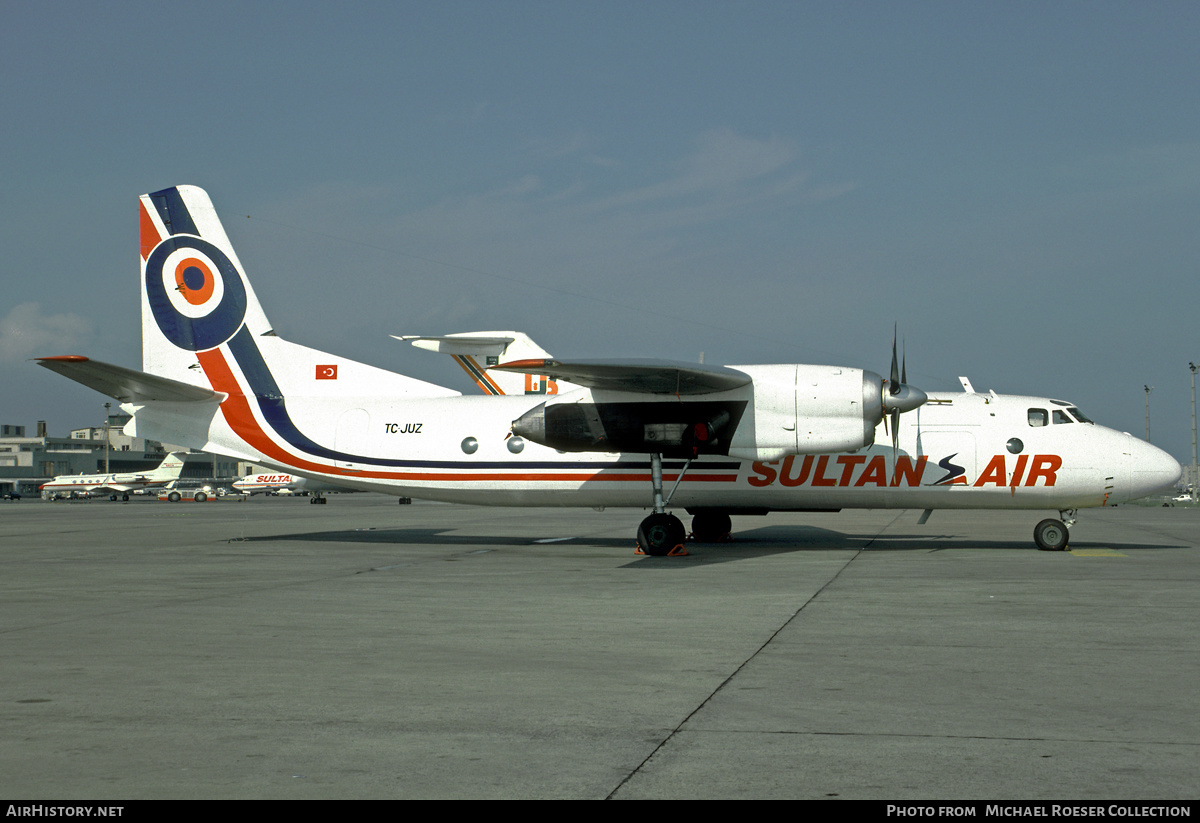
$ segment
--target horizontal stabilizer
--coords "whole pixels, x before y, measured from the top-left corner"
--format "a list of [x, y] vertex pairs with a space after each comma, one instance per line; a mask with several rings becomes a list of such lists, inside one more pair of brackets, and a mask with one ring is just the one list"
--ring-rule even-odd
[[460, 334], [441, 336], [389, 335], [393, 338], [409, 342], [415, 347], [431, 351], [454, 355], [486, 355], [499, 356], [503, 354], [515, 338], [511, 337]]
[[74, 355], [42, 358], [37, 358], [38, 364], [119, 401], [141, 403], [153, 401], [185, 402], [190, 401], [220, 401], [226, 398], [224, 394], [186, 383], [94, 360], [83, 356]]
[[606, 362], [568, 362], [555, 359], [531, 359], [500, 364], [489, 369], [522, 373], [544, 375], [594, 389], [662, 394], [696, 395], [732, 390], [748, 385], [753, 381], [748, 374], [734, 369], [658, 360], [618, 360]]

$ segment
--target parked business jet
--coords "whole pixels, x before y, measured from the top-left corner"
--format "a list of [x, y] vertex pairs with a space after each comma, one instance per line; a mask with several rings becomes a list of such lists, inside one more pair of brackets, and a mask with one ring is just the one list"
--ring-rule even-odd
[[42, 492], [51, 496], [85, 492], [89, 493], [108, 492], [111, 500], [116, 500], [119, 493], [122, 500], [128, 501], [130, 492], [135, 490], [165, 486], [178, 480], [184, 463], [185, 454], [172, 452], [157, 467], [147, 472], [131, 473], [58, 476], [39, 487]]
[[707, 541], [728, 536], [732, 514], [877, 508], [940, 509], [1059, 509], [1062, 519], [1041, 520], [1033, 537], [1042, 549], [1065, 549], [1076, 509], [1115, 504], [1168, 488], [1180, 477], [1181, 466], [1166, 453], [1129, 435], [1091, 423], [1073, 404], [1058, 400], [974, 392], [965, 380], [963, 393], [926, 393], [908, 383], [894, 351], [889, 377], [857, 368], [800, 364], [718, 367], [657, 361], [573, 362], [541, 357], [497, 364], [492, 370], [568, 382], [576, 388], [551, 395], [471, 396], [283, 340], [274, 333], [205, 191], [182, 185], [140, 197], [143, 371], [137, 371], [75, 356], [41, 358], [41, 364], [117, 399], [132, 417], [125, 432], [184, 445], [367, 491], [446, 501], [495, 505], [653, 508], [638, 528], [638, 547], [655, 556], [683, 551], [686, 531], [672, 509], [691, 512], [693, 537]]

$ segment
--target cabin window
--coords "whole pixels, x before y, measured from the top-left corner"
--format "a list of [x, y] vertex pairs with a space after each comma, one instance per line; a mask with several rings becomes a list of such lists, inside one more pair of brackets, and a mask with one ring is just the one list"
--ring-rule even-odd
[[1040, 427], [1048, 425], [1048, 415], [1047, 411], [1043, 409], [1032, 408], [1028, 410], [1028, 422], [1031, 427]]

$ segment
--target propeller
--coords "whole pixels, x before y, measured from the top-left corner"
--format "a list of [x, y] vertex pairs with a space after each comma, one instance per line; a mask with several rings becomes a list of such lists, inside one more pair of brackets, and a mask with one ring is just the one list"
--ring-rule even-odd
[[906, 365], [906, 352], [902, 362], [897, 357], [897, 327], [894, 328], [892, 357], [889, 377], [886, 383], [887, 390], [883, 394], [883, 398], [885, 433], [889, 428], [888, 424], [890, 416], [890, 435], [893, 440], [894, 461], [898, 448], [898, 427], [900, 414], [917, 408], [929, 400], [926, 393], [919, 389], [907, 384]]

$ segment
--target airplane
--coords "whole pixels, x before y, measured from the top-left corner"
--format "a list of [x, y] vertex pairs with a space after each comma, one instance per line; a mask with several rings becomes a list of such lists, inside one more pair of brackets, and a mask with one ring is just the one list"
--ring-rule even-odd
[[620, 507], [652, 509], [636, 529], [639, 552], [656, 556], [685, 553], [686, 532], [675, 510], [690, 512], [692, 537], [699, 542], [728, 539], [733, 515], [871, 508], [923, 510], [922, 523], [937, 509], [1058, 510], [1061, 517], [1038, 522], [1033, 541], [1042, 550], [1064, 550], [1078, 509], [1122, 503], [1173, 486], [1182, 467], [1165, 452], [1130, 435], [1095, 424], [1070, 403], [1056, 399], [976, 392], [965, 379], [962, 392], [927, 393], [909, 384], [893, 343], [889, 376], [860, 368], [802, 364], [715, 366], [659, 361], [570, 361], [538, 357], [500, 363], [490, 370], [566, 381], [578, 387], [552, 395], [473, 396], [284, 340], [274, 332], [205, 191], [181, 185], [140, 196], [142, 371], [71, 355], [39, 358], [39, 364], [117, 399], [131, 418], [126, 433], [172, 442], [363, 490], [442, 501], [505, 506]]
[[269, 494], [281, 492], [310, 494], [310, 503], [326, 503], [325, 493], [332, 492], [350, 493], [358, 490], [352, 488], [326, 483], [303, 476], [277, 472], [251, 474], [236, 481], [231, 485], [234, 490], [246, 496], [264, 492]]
[[119, 493], [124, 501], [128, 501], [130, 491], [169, 485], [179, 478], [185, 459], [184, 453], [172, 452], [155, 468], [147, 472], [134, 473], [79, 475], [68, 475], [58, 476], [38, 488], [49, 495], [69, 494], [79, 492], [108, 492], [111, 500], [116, 500]]

